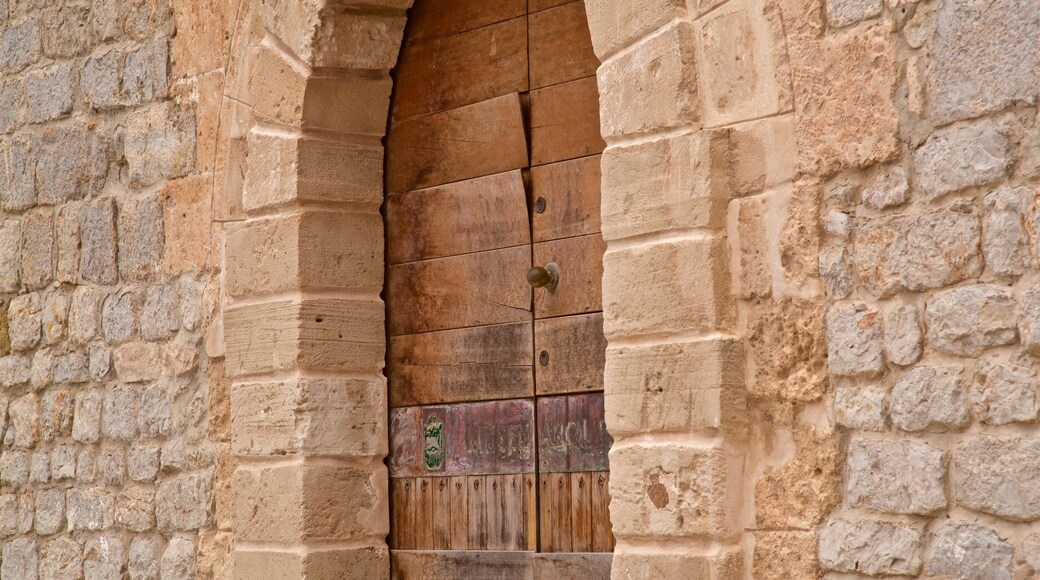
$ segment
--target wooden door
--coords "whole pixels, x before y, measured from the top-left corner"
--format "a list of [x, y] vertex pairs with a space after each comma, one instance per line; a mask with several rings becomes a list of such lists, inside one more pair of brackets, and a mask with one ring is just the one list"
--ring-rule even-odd
[[[416, 0], [395, 78], [386, 178], [388, 375], [391, 412], [391, 538], [395, 577], [452, 577], [474, 569], [500, 577], [532, 577], [555, 571], [564, 578], [609, 576], [609, 555], [614, 543], [610, 528], [607, 455], [611, 442], [604, 425], [602, 384], [606, 344], [602, 332], [601, 290], [603, 242], [600, 233], [600, 135], [594, 58], [582, 0]], [[532, 289], [527, 280], [528, 269], [552, 263], [560, 274], [556, 287]]]

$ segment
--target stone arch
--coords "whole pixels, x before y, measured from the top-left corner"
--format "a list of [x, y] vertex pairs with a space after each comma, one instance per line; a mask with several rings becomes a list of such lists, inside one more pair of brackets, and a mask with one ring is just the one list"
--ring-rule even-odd
[[[383, 305], [382, 144], [394, 66], [411, 0], [371, 0], [367, 2], [243, 0], [234, 29], [218, 140], [214, 200], [224, 239], [223, 346], [231, 389], [233, 452], [236, 457], [233, 515], [236, 577], [376, 578], [388, 576], [387, 446], [384, 317]], [[600, 68], [601, 130], [609, 145], [603, 156], [604, 316], [609, 345], [606, 372], [607, 425], [614, 436], [611, 513], [617, 540], [613, 578], [672, 577], [736, 578], [750, 573], [750, 509], [743, 476], [747, 464], [744, 350], [733, 286], [744, 284], [730, 263], [740, 265], [732, 221], [734, 176], [745, 195], [793, 178], [761, 155], [741, 159], [739, 143], [754, 145], [775, 126], [728, 128], [739, 121], [778, 117], [790, 111], [774, 35], [762, 0], [732, 0], [720, 9], [703, 0], [697, 9], [677, 0], [587, 0], [588, 17]], [[754, 42], [748, 46], [704, 46], [736, 30]], [[745, 48], [758, 59], [737, 59], [735, 51]]]

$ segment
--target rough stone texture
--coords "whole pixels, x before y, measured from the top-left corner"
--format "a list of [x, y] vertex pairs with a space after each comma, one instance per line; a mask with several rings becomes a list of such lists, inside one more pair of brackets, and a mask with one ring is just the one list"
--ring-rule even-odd
[[829, 510], [838, 505], [841, 500], [839, 481], [840, 463], [838, 457], [838, 450], [833, 433], [805, 428], [795, 428], [793, 438], [800, 452], [782, 465], [769, 468], [755, 483], [756, 513], [758, 527], [765, 529], [812, 529], [823, 520]]
[[750, 330], [748, 338], [754, 363], [754, 379], [748, 387], [749, 393], [755, 396], [778, 396], [784, 399], [802, 402], [816, 400], [824, 394], [826, 387], [826, 370], [824, 366], [825, 340], [823, 313], [819, 306], [803, 300], [785, 300], [768, 308], [763, 308], [756, 313], [754, 326]]
[[159, 537], [154, 536], [136, 535], [131, 541], [129, 551], [128, 574], [132, 580], [160, 580], [161, 559], [164, 549], [163, 540]]
[[885, 389], [873, 385], [863, 386], [851, 384], [840, 384], [835, 387], [833, 404], [835, 420], [840, 425], [851, 428], [872, 431], [882, 431], [886, 428], [887, 394]]
[[126, 155], [130, 170], [130, 186], [141, 187], [153, 184], [163, 179], [171, 179], [183, 176], [193, 168], [195, 160], [194, 141], [196, 128], [194, 112], [185, 110], [172, 103], [166, 103], [137, 111], [131, 115], [127, 122], [126, 139]]
[[1011, 568], [1014, 552], [1013, 547], [992, 530], [979, 525], [947, 525], [937, 531], [932, 540], [932, 545], [925, 572], [932, 575], [949, 575], [967, 580], [1008, 580], [1012, 579]]
[[980, 220], [977, 211], [968, 207], [957, 206], [952, 209], [917, 215], [857, 219], [857, 234], [854, 247], [854, 260], [859, 278], [866, 287], [879, 296], [889, 296], [904, 290], [918, 291], [945, 286], [981, 274], [982, 260], [977, 251], [981, 234]]
[[1040, 283], [1035, 283], [1022, 289], [1016, 298], [1018, 306], [1017, 319], [1017, 325], [1022, 345], [1030, 352], [1035, 355], [1040, 355]]
[[918, 193], [923, 200], [930, 200], [974, 186], [981, 186], [994, 181], [1005, 175], [1010, 163], [1010, 149], [1008, 140], [990, 120], [984, 120], [971, 125], [953, 127], [938, 131], [913, 153], [914, 177]]
[[920, 359], [922, 352], [922, 334], [918, 310], [915, 306], [908, 304], [899, 304], [887, 310], [883, 317], [884, 352], [888, 361], [896, 365], [905, 366], [916, 363]]
[[902, 165], [893, 165], [878, 166], [871, 170], [860, 193], [862, 203], [871, 209], [883, 209], [898, 206], [908, 201], [910, 192], [906, 173]]
[[0, 575], [9, 578], [24, 578], [28, 579], [37, 578], [39, 571], [39, 561], [36, 540], [31, 538], [18, 538], [3, 544], [0, 568]]
[[119, 207], [118, 218], [118, 235], [119, 273], [122, 278], [128, 280], [138, 280], [146, 278], [160, 267], [164, 246], [163, 219], [162, 207], [159, 195], [155, 194], [123, 202]]
[[1002, 425], [1017, 422], [1035, 422], [1040, 408], [1037, 398], [1038, 372], [1035, 364], [1030, 360], [1006, 361], [996, 357], [988, 357], [978, 362], [971, 397], [972, 413], [978, 421], [992, 425]]
[[938, 9], [935, 33], [930, 48], [932, 57], [929, 73], [928, 95], [930, 116], [938, 123], [946, 123], [1001, 109], [1017, 101], [1035, 102], [1037, 90], [1037, 72], [1035, 64], [1040, 33], [1040, 18], [1036, 4], [1002, 0], [984, 6], [969, 0], [956, 0], [943, 3]]
[[942, 452], [924, 442], [908, 440], [891, 442], [861, 438], [856, 438], [850, 443], [847, 460], [847, 497], [851, 505], [881, 512], [927, 515], [948, 506], [944, 486], [946, 463]]
[[868, 520], [853, 521], [833, 520], [820, 527], [818, 550], [821, 567], [833, 571], [872, 575], [917, 575], [921, 570], [924, 539], [920, 529], [906, 525]]
[[959, 366], [942, 366], [938, 367], [918, 366], [904, 372], [896, 382], [892, 392], [890, 408], [892, 424], [905, 431], [918, 431], [937, 428], [956, 429], [966, 427], [970, 420], [966, 392], [966, 381], [964, 369]]
[[826, 323], [827, 329], [828, 363], [831, 374], [842, 376], [875, 376], [883, 373], [886, 369], [883, 352], [879, 312], [869, 310], [865, 305], [856, 303], [841, 303], [833, 306], [828, 310]]
[[1040, 518], [1040, 438], [1027, 437], [1019, 438], [982, 436], [971, 440], [955, 449], [953, 456], [955, 468], [955, 499], [958, 504], [974, 510], [992, 514], [1011, 520], [1028, 521]]
[[40, 549], [39, 576], [41, 580], [62, 580], [80, 577], [82, 568], [82, 550], [80, 544], [70, 538], [62, 537], [45, 542]]
[[930, 342], [937, 349], [955, 355], [977, 357], [988, 347], [1010, 344], [1017, 340], [1017, 330], [1015, 316], [1015, 302], [1007, 288], [995, 285], [979, 284], [956, 288], [938, 293], [928, 302], [925, 312], [925, 320]]
[[102, 199], [85, 204], [81, 211], [80, 235], [81, 239], [80, 266], [80, 275], [83, 281], [99, 284], [111, 284], [117, 281], [117, 258], [115, 205], [111, 199]]
[[1007, 276], [1017, 276], [1022, 274], [1031, 264], [1031, 256], [1027, 222], [1034, 194], [1031, 189], [1023, 187], [1001, 187], [985, 196], [982, 239], [984, 256], [987, 269], [998, 275]]
[[827, 0], [826, 4], [827, 18], [828, 22], [831, 26], [838, 27], [846, 26], [880, 14], [883, 6], [882, 0]]

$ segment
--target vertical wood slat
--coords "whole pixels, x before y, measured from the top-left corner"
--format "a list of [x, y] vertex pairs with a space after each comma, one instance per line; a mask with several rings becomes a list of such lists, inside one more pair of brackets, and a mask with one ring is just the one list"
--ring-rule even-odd
[[591, 492], [592, 551], [599, 552], [609, 552], [613, 551], [615, 543], [610, 520], [609, 509], [610, 498], [609, 491], [609, 472], [601, 471], [589, 474], [593, 484]]
[[467, 508], [468, 518], [467, 549], [474, 550], [482, 550], [487, 548], [488, 540], [488, 524], [486, 482], [486, 476], [467, 476]]
[[571, 478], [569, 473], [547, 473], [540, 475], [541, 489], [540, 500], [541, 504], [540, 515], [541, 543], [540, 549], [544, 552], [571, 552], [572, 538], [570, 507], [571, 499]]
[[469, 488], [467, 476], [456, 476], [448, 478], [450, 485], [450, 505], [451, 517], [449, 538], [450, 550], [465, 550], [469, 548], [469, 511], [468, 492]]
[[570, 511], [572, 536], [571, 551], [580, 552], [587, 552], [592, 551], [593, 543], [592, 496], [592, 480], [596, 475], [588, 472], [576, 472], [571, 474], [571, 496]]
[[451, 548], [451, 541], [452, 521], [453, 517], [464, 517], [464, 513], [457, 516], [452, 513], [452, 502], [453, 478], [448, 477], [432, 478], [433, 486], [432, 535], [431, 549], [446, 550]]
[[433, 520], [434, 504], [434, 478], [417, 478], [414, 482], [415, 504], [415, 526], [416, 548], [433, 547], [433, 530], [434, 524]]
[[538, 497], [538, 483], [536, 474], [522, 474], [523, 496], [523, 511], [525, 520], [523, 549], [535, 552], [538, 548], [539, 526]]
[[410, 550], [416, 548], [415, 523], [414, 518], [415, 510], [414, 479], [407, 479], [391, 480], [392, 490], [392, 499], [394, 515], [393, 526], [393, 544], [396, 549]]
[[505, 475], [487, 475], [485, 479], [485, 487], [487, 522], [487, 536], [486, 549], [491, 550], [505, 550], [505, 527], [506, 523], [505, 498], [506, 494]]

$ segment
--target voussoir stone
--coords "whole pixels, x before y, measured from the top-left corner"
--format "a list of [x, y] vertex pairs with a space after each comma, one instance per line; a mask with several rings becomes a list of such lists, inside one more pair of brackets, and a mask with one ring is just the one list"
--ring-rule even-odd
[[847, 498], [851, 505], [881, 512], [926, 515], [948, 506], [943, 482], [946, 470], [943, 452], [922, 441], [911, 440], [897, 441], [885, 441], [859, 438], [853, 440], [849, 448], [847, 462]]
[[926, 214], [857, 219], [857, 234], [854, 246], [854, 261], [859, 279], [868, 289], [883, 298], [905, 290], [918, 291], [950, 285], [979, 275], [982, 270], [982, 261], [978, 252], [981, 229], [979, 213], [971, 207], [959, 206]]
[[925, 572], [930, 575], [956, 578], [964, 580], [1008, 580], [1012, 578], [1010, 570], [1014, 553], [1013, 547], [989, 528], [972, 524], [960, 526], [949, 524], [939, 530], [933, 538], [931, 550]]
[[913, 153], [917, 191], [923, 200], [933, 200], [943, 195], [974, 186], [980, 186], [997, 180], [1006, 174], [1011, 162], [1009, 141], [989, 119], [971, 125], [952, 127], [938, 131]]
[[980, 436], [956, 448], [953, 454], [955, 499], [957, 503], [967, 508], [1013, 520], [1028, 521], [1040, 518], [1040, 438], [1030, 437], [1004, 437]]
[[943, 291], [936, 294], [926, 305], [925, 319], [931, 344], [939, 350], [951, 354], [969, 357], [978, 357], [986, 348], [1014, 343], [1018, 336], [1016, 322], [1016, 305], [1009, 288], [991, 284], [977, 284]]
[[829, 368], [832, 374], [842, 376], [855, 376], [860, 375], [875, 376], [881, 374], [885, 371], [879, 313], [862, 304], [850, 303], [837, 303], [828, 310], [826, 318]]
[[965, 392], [966, 384], [963, 367], [951, 365], [938, 367], [920, 366], [905, 371], [896, 382], [892, 392], [891, 409], [891, 417], [894, 425], [905, 431], [918, 431], [937, 428], [956, 429], [966, 427], [970, 422], [967, 399]]
[[917, 527], [895, 523], [866, 520], [852, 521], [837, 519], [825, 523], [819, 530], [818, 554], [821, 566], [827, 570], [872, 575], [915, 575], [919, 573], [922, 565], [923, 532]]

